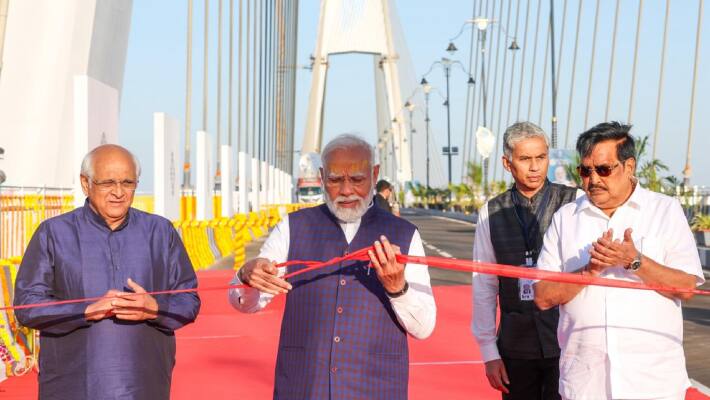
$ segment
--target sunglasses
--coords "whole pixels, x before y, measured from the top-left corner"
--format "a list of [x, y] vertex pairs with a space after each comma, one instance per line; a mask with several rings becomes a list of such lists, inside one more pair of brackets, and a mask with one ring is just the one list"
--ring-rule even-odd
[[611, 166], [607, 165], [602, 165], [593, 167], [589, 167], [582, 165], [577, 166], [577, 170], [580, 176], [584, 178], [589, 178], [594, 170], [599, 177], [606, 177], [610, 176], [614, 169], [621, 164], [617, 163]]

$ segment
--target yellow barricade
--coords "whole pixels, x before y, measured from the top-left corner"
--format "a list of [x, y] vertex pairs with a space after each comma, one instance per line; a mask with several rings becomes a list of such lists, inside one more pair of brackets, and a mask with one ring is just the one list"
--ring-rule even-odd
[[[8, 377], [22, 375], [37, 366], [38, 347], [38, 338], [35, 331], [20, 325], [12, 311], [0, 311], [0, 365], [4, 366], [0, 373]], [[2, 293], [0, 297], [0, 307], [8, 306], [13, 304], [14, 284], [20, 262], [19, 256], [14, 258], [0, 260], [0, 289]]]

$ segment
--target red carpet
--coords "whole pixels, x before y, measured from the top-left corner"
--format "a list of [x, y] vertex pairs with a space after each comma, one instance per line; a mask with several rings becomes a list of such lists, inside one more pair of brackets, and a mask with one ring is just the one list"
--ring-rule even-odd
[[[270, 399], [272, 392], [274, 364], [284, 297], [280, 296], [263, 312], [251, 315], [241, 314], [231, 308], [224, 291], [202, 292], [203, 307], [197, 322], [179, 331], [177, 363], [173, 376], [172, 399], [181, 400], [200, 398], [215, 400], [222, 399]], [[434, 287], [438, 310], [437, 326], [432, 336], [424, 341], [410, 340], [410, 400], [427, 400], [442, 398], [449, 400], [466, 399], [500, 399], [500, 394], [489, 387], [483, 371], [479, 353], [469, 329], [471, 300], [470, 287], [466, 286]], [[24, 377], [12, 378], [0, 384], [0, 399], [37, 399], [36, 374]], [[224, 285], [232, 275], [231, 271], [199, 272], [200, 286], [205, 287]], [[706, 400], [710, 399], [692, 388], [688, 393], [686, 400]]]

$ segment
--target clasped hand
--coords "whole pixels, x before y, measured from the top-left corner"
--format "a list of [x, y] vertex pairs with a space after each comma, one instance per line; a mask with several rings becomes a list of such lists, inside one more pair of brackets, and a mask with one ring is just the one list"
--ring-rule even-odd
[[609, 229], [598, 239], [592, 245], [590, 252], [590, 261], [587, 268], [593, 275], [597, 275], [607, 268], [614, 267], [624, 267], [628, 265], [637, 257], [638, 253], [633, 242], [632, 235], [632, 228], [625, 229], [623, 240], [613, 239], [613, 230]]
[[157, 302], [153, 296], [146, 294], [146, 290], [129, 278], [127, 282], [128, 287], [134, 292], [124, 292], [113, 289], [108, 291], [102, 296], [103, 298], [87, 306], [85, 310], [85, 318], [90, 321], [98, 321], [105, 318], [115, 317], [122, 320], [137, 321], [151, 320], [157, 318], [159, 307]]

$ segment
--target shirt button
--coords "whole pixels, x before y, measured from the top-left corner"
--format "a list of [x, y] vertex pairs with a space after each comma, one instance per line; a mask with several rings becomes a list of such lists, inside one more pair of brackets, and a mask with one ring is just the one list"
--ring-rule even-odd
[[336, 367], [332, 367], [331, 370], [332, 374], [333, 373], [337, 372], [338, 368]]
[[340, 338], [339, 336], [335, 336], [334, 338], [334, 342], [338, 343], [340, 342]]
[[341, 279], [340, 281], [340, 285], [343, 286], [347, 285], [346, 284], [346, 280], [345, 279]]
[[341, 307], [337, 307], [337, 312], [338, 314], [342, 314], [343, 312], [343, 308]]

